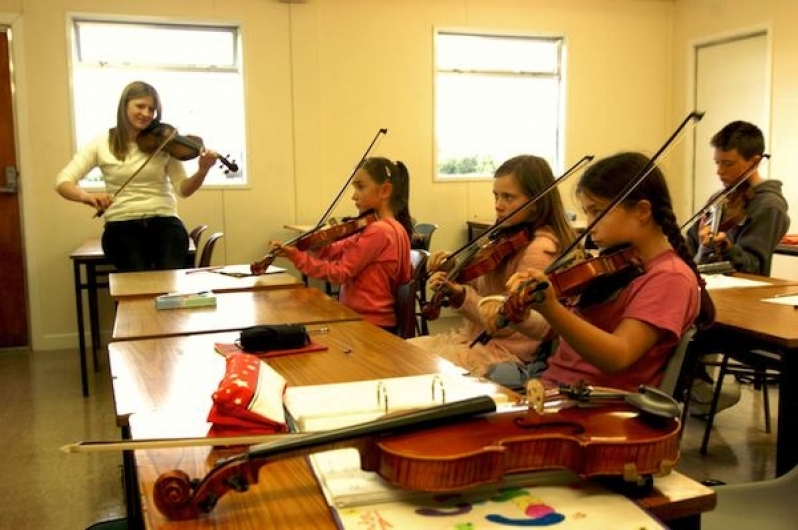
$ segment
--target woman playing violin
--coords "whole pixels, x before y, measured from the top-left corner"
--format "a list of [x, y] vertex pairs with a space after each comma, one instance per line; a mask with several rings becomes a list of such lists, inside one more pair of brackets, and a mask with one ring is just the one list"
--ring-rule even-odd
[[[157, 118], [161, 117], [161, 101], [155, 88], [141, 81], [135, 81], [126, 86], [121, 95], [118, 106], [116, 127], [92, 141], [76, 153], [71, 161], [57, 176], [56, 189], [63, 198], [91, 206], [105, 217], [105, 225], [102, 241], [104, 253], [119, 271], [184, 268], [187, 264], [189, 243], [186, 229], [177, 215], [175, 194], [181, 197], [188, 197], [201, 187], [208, 172], [216, 160], [216, 153], [206, 150], [200, 155], [198, 172], [187, 178], [183, 163], [164, 152], [158, 153], [142, 167], [151, 155], [140, 151], [136, 141], [140, 134]], [[77, 184], [95, 167], [100, 167], [104, 178], [105, 193], [88, 193]], [[140, 172], [132, 179], [128, 179], [141, 167]]]
[[[460, 328], [450, 332], [410, 339], [412, 343], [442, 356], [472, 373], [481, 376], [487, 375], [493, 364], [509, 362], [513, 366], [535, 369], [528, 364], [535, 360], [537, 349], [548, 335], [549, 326], [543, 319], [533, 314], [526, 323], [521, 324], [526, 334], [508, 329], [501, 332], [492, 341], [469, 348], [470, 343], [485, 329], [480, 322], [477, 307], [483, 297], [503, 292], [506, 281], [516, 272], [532, 267], [543, 268], [550, 264], [559, 252], [574, 240], [574, 233], [566, 216], [558, 190], [554, 188], [540, 199], [517, 213], [506, 222], [507, 230], [527, 229], [530, 235], [529, 242], [517, 249], [496, 268], [471, 281], [461, 282], [442, 271], [434, 272], [427, 282], [432, 290], [443, 289], [450, 299], [450, 304], [463, 316]], [[507, 160], [496, 170], [493, 181], [494, 206], [497, 220], [501, 220], [555, 181], [548, 163], [538, 156], [522, 155]], [[431, 257], [428, 270], [435, 271], [449, 254], [440, 251]]]
[[367, 320], [390, 331], [395, 331], [397, 323], [394, 308], [396, 287], [411, 281], [412, 267], [410, 260], [410, 235], [412, 231], [409, 209], [409, 175], [406, 166], [400, 161], [395, 162], [379, 157], [372, 157], [365, 160], [352, 179], [353, 194], [352, 199], [361, 214], [372, 211], [377, 214], [378, 220], [367, 225], [362, 231], [314, 251], [301, 251], [296, 246], [275, 242], [271, 243], [276, 255], [287, 257], [304, 275], [340, 284], [339, 300]]
[[[663, 175], [655, 166], [650, 174], [591, 230], [590, 235], [600, 249], [629, 244], [640, 258], [644, 271], [604, 300], [595, 301], [592, 305], [568, 307], [560, 299], [553, 287], [549, 287], [528, 306], [544, 317], [559, 337], [558, 347], [549, 359], [549, 368], [540, 375], [544, 380], [558, 384], [573, 384], [582, 381], [592, 384], [633, 391], [641, 384], [658, 386], [668, 359], [682, 335], [696, 319], [701, 303], [699, 292], [699, 274], [684, 241], [673, 211], [669, 192]], [[618, 196], [625, 185], [649, 163], [649, 158], [637, 153], [623, 153], [598, 161], [587, 169], [577, 186], [577, 197], [590, 223]], [[507, 287], [512, 294], [525, 282], [531, 280], [543, 283], [549, 278], [536, 266], [518, 273], [508, 280]], [[480, 308], [488, 329], [492, 331], [499, 319], [499, 304], [485, 304]]]

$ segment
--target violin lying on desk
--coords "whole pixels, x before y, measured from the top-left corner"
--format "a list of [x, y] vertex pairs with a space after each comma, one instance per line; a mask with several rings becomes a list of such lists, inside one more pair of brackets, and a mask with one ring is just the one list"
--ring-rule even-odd
[[153, 500], [159, 511], [172, 520], [192, 519], [211, 511], [228, 491], [245, 492], [251, 484], [258, 482], [260, 469], [272, 461], [330, 449], [354, 447], [360, 451], [362, 470], [376, 472], [387, 481], [410, 490], [449, 492], [498, 481], [506, 474], [541, 470], [567, 468], [585, 477], [612, 476], [639, 483], [654, 474], [668, 474], [679, 455], [678, 436], [680, 425], [678, 418], [646, 413], [626, 401], [613, 401], [599, 407], [566, 406], [554, 411], [541, 414], [527, 409], [495, 413], [495, 403], [486, 395], [394, 416], [342, 429], [293, 436], [288, 440], [252, 446], [244, 454], [221, 460], [202, 480], [191, 480], [185, 472], [177, 470], [164, 473], [157, 479], [153, 489]]

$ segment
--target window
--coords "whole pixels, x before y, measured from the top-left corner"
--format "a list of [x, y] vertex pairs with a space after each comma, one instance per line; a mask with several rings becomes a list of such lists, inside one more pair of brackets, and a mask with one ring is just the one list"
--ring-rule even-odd
[[[78, 148], [115, 125], [118, 101], [124, 87], [133, 80], [142, 80], [154, 86], [161, 97], [163, 109], [162, 121], [176, 128], [181, 135], [201, 137], [203, 144], [239, 166], [239, 171], [234, 174], [221, 164], [213, 168], [206, 179], [205, 186], [239, 186], [246, 183], [243, 161], [245, 154], [245, 117], [239, 31], [236, 26], [209, 26], [166, 23], [143, 23], [80, 19], [76, 18], [73, 22], [72, 57], [72, 92], [76, 144]], [[87, 187], [100, 187], [103, 180], [99, 170], [95, 170], [80, 184]], [[197, 171], [197, 158], [184, 162], [188, 175]]]
[[491, 178], [495, 169], [505, 160], [519, 154], [534, 154], [545, 158], [555, 170], [560, 166], [562, 150], [560, 119], [562, 112], [563, 90], [562, 67], [563, 39], [481, 34], [437, 30], [435, 37], [436, 73], [436, 172], [438, 180]]

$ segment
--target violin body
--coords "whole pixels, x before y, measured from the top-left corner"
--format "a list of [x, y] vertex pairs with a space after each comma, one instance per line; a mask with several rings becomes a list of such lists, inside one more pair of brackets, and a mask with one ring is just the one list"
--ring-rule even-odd
[[[174, 127], [168, 124], [154, 121], [149, 126], [138, 134], [136, 142], [140, 150], [145, 153], [151, 153], [157, 150], [161, 144], [171, 136], [173, 136], [162, 149], [171, 156], [182, 161], [190, 160], [200, 156], [205, 149], [202, 138], [191, 135], [180, 135]], [[220, 162], [232, 173], [238, 173], [238, 165], [228, 160], [221, 155], [217, 155]]]
[[170, 471], [158, 477], [153, 490], [153, 500], [160, 512], [174, 520], [190, 519], [211, 511], [219, 499], [230, 490], [245, 492], [250, 484], [257, 483], [260, 468], [273, 461], [336, 448], [355, 447], [360, 453], [362, 470], [379, 473], [384, 479], [405, 489], [433, 492], [450, 492], [499, 481], [506, 474], [561, 468], [569, 469], [584, 477], [613, 476], [636, 482], [645, 476], [668, 473], [679, 457], [678, 438], [680, 424], [678, 418], [665, 418], [646, 414], [624, 402], [597, 406], [568, 406], [554, 412], [539, 414], [530, 410], [494, 413], [495, 406], [490, 398], [482, 396], [336, 430], [293, 436], [289, 439], [253, 447], [245, 454], [219, 462], [202, 480], [193, 481], [182, 470]]
[[552, 285], [559, 299], [567, 300], [570, 305], [589, 305], [599, 303], [637, 276], [644, 272], [641, 259], [634, 249], [628, 247], [579, 262], [560, 271], [556, 271], [548, 275], [548, 282], [539, 283], [535, 281], [526, 282], [515, 292], [509, 295], [503, 305], [502, 313], [509, 322], [522, 322], [526, 313], [526, 309], [531, 303], [540, 302], [541, 290]]
[[[309, 231], [288, 242], [303, 251], [318, 249], [362, 231], [370, 224], [380, 219], [374, 211], [368, 211], [355, 218], [331, 225], [327, 227]], [[277, 257], [273, 249], [259, 260], [250, 264], [250, 270], [252, 274], [259, 275], [264, 273]]]
[[314, 250], [332, 244], [332, 243], [363, 231], [368, 225], [379, 220], [378, 215], [373, 211], [368, 211], [354, 218], [338, 223], [332, 224], [328, 227], [310, 232], [302, 236], [293, 243], [299, 250]]
[[[518, 225], [498, 234], [482, 246], [476, 246], [470, 252], [466, 253], [452, 270], [447, 275], [447, 279], [461, 283], [471, 281], [498, 268], [517, 251], [524, 248], [534, 237], [534, 231], [529, 225]], [[436, 290], [423, 306], [421, 312], [427, 320], [436, 320], [440, 315], [440, 307], [449, 305], [448, 297], [440, 290]]]

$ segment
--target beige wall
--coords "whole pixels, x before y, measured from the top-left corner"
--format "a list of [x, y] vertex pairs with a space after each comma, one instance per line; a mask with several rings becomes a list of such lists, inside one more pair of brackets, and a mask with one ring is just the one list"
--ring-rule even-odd
[[[682, 51], [673, 41], [674, 16], [683, 9], [671, 0], [315, 0], [289, 5], [273, 0], [142, 0], [122, 3], [92, 0], [0, 0], [0, 15], [13, 26], [17, 82], [18, 123], [26, 247], [34, 348], [45, 349], [76, 345], [70, 252], [86, 238], [99, 236], [102, 227], [86, 207], [62, 200], [53, 190], [53, 178], [73, 153], [68, 66], [67, 12], [157, 17], [161, 19], [241, 22], [243, 29], [249, 160], [252, 188], [232, 191], [205, 190], [180, 204], [180, 212], [188, 227], [203, 221], [226, 234], [219, 261], [230, 263], [250, 262], [264, 252], [268, 239], [288, 236], [280, 227], [286, 222], [311, 223], [322, 213], [380, 126], [390, 131], [374, 153], [405, 161], [411, 172], [411, 211], [416, 218], [442, 225], [434, 239], [434, 248], [452, 248], [464, 242], [466, 218], [492, 216], [490, 183], [433, 183], [433, 92], [432, 33], [434, 26], [522, 31], [566, 36], [567, 46], [566, 166], [586, 154], [604, 155], [620, 150], [656, 151], [683, 116], [682, 105], [674, 104], [674, 50]], [[347, 191], [340, 213], [352, 213]], [[679, 193], [681, 184], [674, 181], [674, 194]]]

